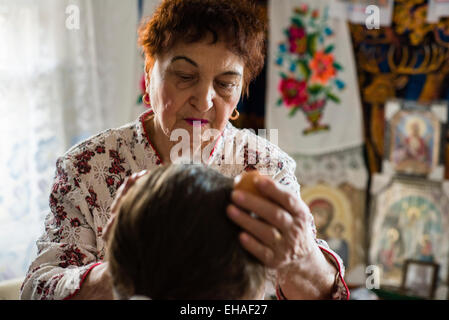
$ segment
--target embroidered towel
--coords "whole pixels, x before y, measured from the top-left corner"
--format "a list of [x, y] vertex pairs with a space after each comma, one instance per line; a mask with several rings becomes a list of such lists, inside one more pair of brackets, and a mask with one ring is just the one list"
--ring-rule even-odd
[[269, 1], [270, 40], [268, 58], [267, 104], [266, 125], [268, 129], [278, 129], [279, 146], [288, 153], [296, 153], [312, 155], [336, 151], [360, 145], [363, 141], [361, 107], [352, 46], [349, 31], [345, 20], [331, 15], [332, 0], [282, 0], [284, 1]]

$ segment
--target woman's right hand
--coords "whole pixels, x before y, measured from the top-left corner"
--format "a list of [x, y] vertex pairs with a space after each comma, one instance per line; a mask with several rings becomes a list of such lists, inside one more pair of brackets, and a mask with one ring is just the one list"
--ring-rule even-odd
[[[112, 287], [112, 281], [108, 262], [102, 262], [102, 263], [92, 268], [85, 279], [79, 291], [71, 298], [74, 300], [112, 300], [114, 299]], [[110, 237], [111, 227], [113, 224], [121, 202], [126, 193], [137, 180], [140, 177], [148, 172], [145, 170], [138, 173], [135, 173], [128, 178], [120, 187], [117, 191], [116, 196], [111, 206], [111, 216], [105, 228], [103, 235], [104, 242], [107, 243]]]

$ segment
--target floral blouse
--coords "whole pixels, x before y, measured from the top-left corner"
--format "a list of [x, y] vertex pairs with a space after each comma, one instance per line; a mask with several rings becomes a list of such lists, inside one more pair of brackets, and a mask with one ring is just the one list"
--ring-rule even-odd
[[[105, 244], [102, 239], [102, 233], [110, 216], [110, 207], [118, 189], [128, 176], [145, 169], [149, 170], [163, 164], [152, 144], [143, 124], [144, 120], [153, 114], [151, 110], [142, 114], [136, 121], [115, 129], [109, 129], [73, 147], [57, 160], [54, 181], [49, 200], [50, 211], [45, 220], [45, 233], [37, 240], [38, 254], [29, 269], [21, 289], [21, 299], [69, 299], [76, 294], [90, 270], [101, 262], [105, 255]], [[217, 170], [224, 175], [232, 178], [245, 171], [257, 169], [263, 174], [268, 174], [275, 180], [289, 188], [300, 197], [300, 188], [294, 173], [296, 165], [294, 160], [272, 143], [246, 129], [240, 130], [228, 122], [210, 154], [208, 166]], [[348, 299], [349, 292], [343, 279], [344, 269], [342, 261], [328, 246], [324, 241], [317, 239], [319, 246], [334, 262], [338, 272], [333, 298], [338, 299]], [[240, 164], [229, 164], [225, 156], [230, 150], [241, 158]], [[266, 149], [264, 153], [259, 152], [261, 146]], [[257, 151], [253, 146], [257, 143]]]

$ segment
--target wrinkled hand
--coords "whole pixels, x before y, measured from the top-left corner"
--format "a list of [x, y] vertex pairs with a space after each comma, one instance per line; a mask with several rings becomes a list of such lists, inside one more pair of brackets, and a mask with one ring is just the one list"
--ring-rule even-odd
[[[238, 190], [233, 190], [231, 198], [233, 202], [227, 208], [227, 215], [244, 230], [240, 235], [240, 240], [243, 247], [270, 268], [277, 269], [285, 267], [293, 262], [307, 259], [315, 252], [317, 248], [312, 227], [312, 216], [307, 206], [301, 199], [281, 185], [266, 176], [260, 176], [256, 182], [256, 186], [265, 198], [259, 197], [250, 193]], [[257, 217], [251, 216], [248, 212], [256, 213]]]

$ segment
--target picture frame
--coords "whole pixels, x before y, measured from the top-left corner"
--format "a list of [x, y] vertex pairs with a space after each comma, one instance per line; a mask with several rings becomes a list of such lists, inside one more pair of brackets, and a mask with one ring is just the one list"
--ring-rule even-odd
[[347, 275], [365, 265], [366, 254], [365, 227], [363, 221], [365, 211], [363, 206], [366, 196], [366, 190], [356, 188], [348, 183], [344, 183], [338, 186], [333, 186], [327, 183], [320, 183], [312, 186], [303, 186], [301, 194], [302, 198], [309, 207], [314, 219], [318, 238], [326, 241], [330, 248], [339, 255], [345, 266]]
[[382, 286], [390, 286], [400, 288], [403, 279], [405, 261], [410, 259], [438, 263], [440, 268], [438, 283], [444, 284], [448, 275], [449, 257], [449, 181], [438, 182], [420, 178], [400, 176], [391, 176], [383, 174], [375, 174], [372, 178], [371, 191], [370, 214], [369, 264], [378, 266], [381, 272], [380, 282]]
[[403, 271], [403, 275], [401, 287], [401, 291], [405, 294], [426, 299], [434, 299], [437, 286], [439, 267], [440, 267], [438, 263], [427, 261], [408, 259], [404, 261]]
[[447, 121], [447, 104], [436, 102], [429, 105], [424, 105], [413, 101], [391, 100], [385, 104], [385, 120], [384, 157], [382, 165], [382, 172], [386, 174], [396, 174], [423, 177], [433, 180], [439, 181], [443, 180], [445, 171], [444, 162]]

